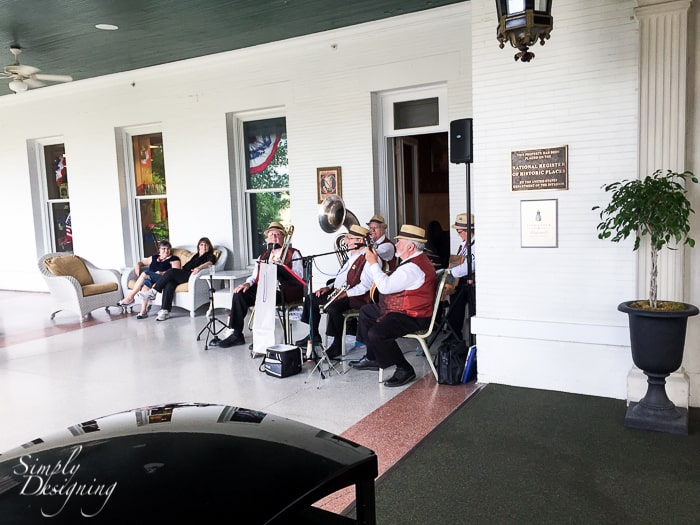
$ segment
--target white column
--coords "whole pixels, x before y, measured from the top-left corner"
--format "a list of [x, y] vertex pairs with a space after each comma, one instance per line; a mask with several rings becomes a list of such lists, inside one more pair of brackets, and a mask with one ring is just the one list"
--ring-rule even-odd
[[[643, 178], [657, 169], [679, 171], [685, 171], [686, 149], [686, 125], [688, 13], [692, 0], [638, 0], [638, 6], [634, 12], [640, 23], [640, 118], [639, 143], [639, 177]], [[683, 301], [684, 249], [663, 250], [659, 257], [658, 299]], [[648, 297], [648, 288], [650, 260], [648, 242], [640, 250], [639, 260], [638, 286], [640, 299]]]
[[[657, 169], [679, 171], [685, 171], [686, 149], [686, 125], [688, 13], [692, 0], [639, 0], [635, 13], [640, 25], [640, 78], [639, 178], [650, 175]], [[684, 248], [674, 250], [663, 249], [659, 254], [658, 269], [658, 299], [684, 301]], [[689, 378], [682, 367], [668, 378], [666, 391], [669, 397], [677, 406], [687, 408], [689, 404]], [[648, 298], [650, 259], [649, 242], [643, 242], [638, 259], [638, 295], [640, 299]], [[638, 368], [633, 368], [628, 375], [627, 386], [628, 392], [627, 401], [638, 401], [646, 391], [646, 378]]]

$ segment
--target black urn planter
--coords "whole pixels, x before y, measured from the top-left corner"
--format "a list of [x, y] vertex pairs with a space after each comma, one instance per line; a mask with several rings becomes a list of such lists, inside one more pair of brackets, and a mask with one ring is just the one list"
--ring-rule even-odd
[[666, 394], [665, 385], [667, 376], [678, 369], [682, 363], [688, 317], [696, 315], [700, 312], [696, 306], [686, 304], [684, 310], [676, 311], [650, 311], [629, 307], [635, 300], [619, 304], [618, 310], [628, 314], [632, 357], [634, 363], [647, 377], [648, 388], [644, 397], [637, 403], [630, 403], [625, 418], [625, 427], [682, 434], [688, 434], [688, 409], [676, 407]]

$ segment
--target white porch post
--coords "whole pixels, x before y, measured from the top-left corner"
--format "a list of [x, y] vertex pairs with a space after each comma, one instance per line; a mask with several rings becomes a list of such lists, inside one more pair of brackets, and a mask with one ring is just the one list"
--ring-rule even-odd
[[[635, 13], [640, 25], [640, 80], [639, 177], [643, 178], [657, 169], [679, 171], [685, 171], [686, 151], [686, 125], [688, 13], [692, 0], [639, 0]], [[684, 301], [684, 248], [672, 251], [664, 248], [659, 254], [658, 281], [658, 299]], [[667, 390], [670, 399], [678, 406], [687, 407], [689, 393], [688, 378], [682, 368], [668, 379]], [[650, 256], [648, 242], [642, 245], [638, 259], [638, 284], [639, 298], [648, 298]], [[646, 392], [646, 377], [634, 367], [628, 376], [628, 401], [637, 401]]]

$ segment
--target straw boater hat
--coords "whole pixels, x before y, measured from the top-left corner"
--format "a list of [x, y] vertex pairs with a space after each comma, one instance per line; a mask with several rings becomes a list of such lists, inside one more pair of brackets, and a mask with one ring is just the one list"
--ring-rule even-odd
[[394, 237], [397, 239], [405, 239], [418, 242], [426, 243], [428, 241], [425, 237], [425, 230], [422, 228], [414, 225], [404, 224], [401, 228], [399, 234]]
[[353, 236], [365, 238], [369, 233], [369, 230], [359, 225], [351, 225], [349, 229], [348, 230], [348, 234]]
[[[455, 222], [450, 228], [461, 230], [465, 230], [468, 228], [467, 219], [467, 213], [462, 213], [457, 215]], [[474, 228], [474, 216], [475, 215], [471, 214], [471, 227]]]
[[374, 222], [382, 226], [386, 226], [385, 220], [383, 216], [379, 215], [373, 215], [371, 219], [365, 224], [369, 225]]
[[263, 232], [266, 236], [270, 230], [275, 229], [280, 230], [286, 237], [286, 230], [282, 224], [276, 221], [272, 221], [269, 225], [268, 229]]

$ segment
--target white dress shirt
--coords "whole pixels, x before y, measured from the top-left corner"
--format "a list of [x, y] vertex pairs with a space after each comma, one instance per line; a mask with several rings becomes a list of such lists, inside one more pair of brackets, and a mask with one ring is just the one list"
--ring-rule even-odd
[[378, 291], [382, 294], [390, 294], [408, 290], [418, 289], [425, 281], [425, 274], [417, 264], [407, 264], [411, 259], [419, 255], [424, 252], [417, 252], [410, 257], [403, 261], [397, 267], [390, 275], [384, 273], [379, 263], [372, 264], [370, 269], [372, 278], [376, 285]]
[[[362, 270], [359, 283], [346, 291], [348, 297], [359, 296], [369, 291], [373, 281], [370, 271], [369, 264], [365, 264]], [[359, 257], [365, 253], [366, 249], [365, 248], [349, 254], [349, 258], [341, 268], [336, 276], [333, 286], [333, 288], [338, 289], [344, 286], [347, 282], [347, 276], [352, 266]]]

